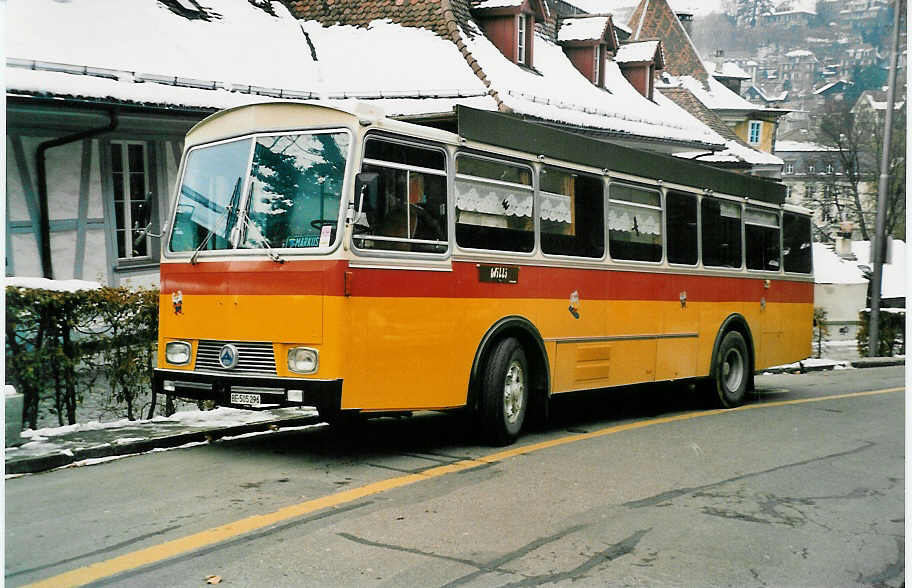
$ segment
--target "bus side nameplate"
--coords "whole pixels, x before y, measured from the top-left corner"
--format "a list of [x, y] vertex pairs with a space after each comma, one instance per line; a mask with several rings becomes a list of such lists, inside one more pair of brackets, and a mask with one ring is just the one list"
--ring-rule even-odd
[[488, 265], [478, 265], [479, 275], [479, 281], [486, 283], [495, 283], [514, 284], [518, 283], [519, 268], [514, 266]]

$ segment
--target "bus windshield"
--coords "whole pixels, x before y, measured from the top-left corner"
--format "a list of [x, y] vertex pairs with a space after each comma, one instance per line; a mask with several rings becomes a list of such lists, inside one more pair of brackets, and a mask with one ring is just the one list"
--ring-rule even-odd
[[257, 136], [194, 149], [187, 155], [186, 170], [181, 184], [169, 249], [174, 252], [242, 248], [308, 248], [327, 247], [334, 242], [339, 215], [349, 139], [347, 132], [305, 133]]

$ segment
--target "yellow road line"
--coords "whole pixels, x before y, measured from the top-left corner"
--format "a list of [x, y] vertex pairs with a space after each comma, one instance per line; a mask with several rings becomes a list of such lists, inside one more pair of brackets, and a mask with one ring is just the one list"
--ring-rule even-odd
[[436, 467], [414, 474], [410, 474], [376, 482], [282, 508], [271, 513], [253, 516], [86, 566], [31, 584], [32, 587], [61, 587], [79, 586], [174, 557], [282, 522], [328, 508], [332, 508], [367, 497], [422, 481], [503, 461], [513, 457], [567, 444], [642, 428], [731, 412], [885, 394], [904, 391], [904, 386], [880, 390], [746, 405], [733, 409], [722, 409], [694, 412], [613, 426], [588, 433], [576, 434], [555, 439], [508, 449], [474, 459], [470, 459]]

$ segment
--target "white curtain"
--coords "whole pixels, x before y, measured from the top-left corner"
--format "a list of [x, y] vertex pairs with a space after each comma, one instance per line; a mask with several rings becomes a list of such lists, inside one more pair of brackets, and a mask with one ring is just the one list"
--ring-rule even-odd
[[525, 191], [488, 183], [460, 179], [455, 180], [456, 206], [458, 210], [505, 216], [531, 217], [533, 208], [533, 194], [531, 190]]

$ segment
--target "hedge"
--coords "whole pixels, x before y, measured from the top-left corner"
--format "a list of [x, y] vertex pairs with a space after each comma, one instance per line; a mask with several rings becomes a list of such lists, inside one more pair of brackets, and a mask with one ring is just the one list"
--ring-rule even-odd
[[33, 429], [37, 428], [40, 407], [56, 414], [60, 425], [76, 423], [77, 409], [87, 392], [97, 390], [99, 377], [106, 380], [110, 398], [106, 399], [130, 420], [135, 420], [144, 406], [149, 408], [149, 419], [153, 414], [158, 400], [151, 395], [151, 377], [157, 342], [158, 290], [102, 287], [72, 291], [61, 291], [19, 286], [6, 286], [6, 377], [24, 397], [23, 424]]
[[[905, 355], [905, 309], [891, 308], [882, 308], [879, 313], [879, 344], [876, 355], [880, 357], [888, 357], [896, 355]], [[869, 337], [870, 309], [864, 309], [858, 314], [861, 322], [857, 337], [857, 345], [859, 353], [863, 357], [868, 356], [869, 346]]]

